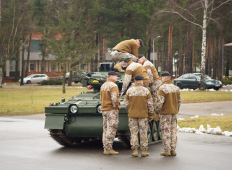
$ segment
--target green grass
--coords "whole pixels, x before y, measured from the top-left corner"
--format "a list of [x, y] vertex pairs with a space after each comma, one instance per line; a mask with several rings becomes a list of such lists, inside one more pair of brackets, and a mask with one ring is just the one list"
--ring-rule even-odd
[[178, 120], [178, 123], [179, 127], [189, 127], [199, 129], [200, 125], [204, 125], [205, 130], [207, 128], [207, 124], [208, 124], [213, 128], [217, 128], [215, 127], [220, 126], [221, 130], [224, 131], [232, 131], [232, 115], [227, 115], [223, 116], [210, 116], [195, 118], [192, 119]]
[[31, 86], [33, 87], [29, 87], [7, 88], [1, 88], [0, 91], [0, 115], [26, 115], [44, 113], [44, 107], [49, 105], [49, 103], [54, 102], [60, 102], [61, 98], [65, 97], [67, 101], [70, 97], [75, 96], [81, 92], [87, 90], [84, 88], [66, 88], [66, 93], [62, 95], [62, 91], [61, 87], [57, 88], [36, 87]]
[[225, 101], [232, 101], [232, 92], [229, 92], [213, 91], [181, 91], [181, 95], [182, 103], [195, 103], [208, 102]]
[[[0, 88], [0, 115], [26, 115], [33, 114], [44, 113], [44, 107], [49, 105], [49, 103], [54, 102], [60, 102], [61, 98], [65, 97], [67, 101], [69, 98], [78, 94], [83, 91], [87, 91], [87, 88], [77, 88], [73, 87], [69, 88], [66, 88], [66, 94], [62, 94], [61, 86], [52, 87], [40, 86], [26, 86], [22, 87]], [[197, 91], [189, 92], [183, 91], [181, 93], [182, 103], [210, 102], [215, 101], [232, 101], [232, 92], [223, 92], [215, 91], [217, 92], [203, 91]]]

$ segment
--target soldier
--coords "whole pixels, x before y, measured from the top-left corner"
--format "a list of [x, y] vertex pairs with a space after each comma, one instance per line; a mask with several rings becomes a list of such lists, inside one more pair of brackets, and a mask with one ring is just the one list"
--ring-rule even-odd
[[158, 93], [156, 106], [155, 110], [159, 112], [160, 116], [160, 125], [162, 133], [163, 140], [164, 152], [159, 153], [162, 156], [168, 156], [173, 155], [171, 156], [176, 156], [176, 150], [175, 152], [177, 139], [176, 132], [177, 134], [177, 119], [176, 115], [179, 111], [180, 106], [181, 102], [179, 87], [175, 86], [176, 85], [171, 84], [171, 75], [168, 73], [163, 73], [162, 76], [163, 85], [160, 86]]
[[133, 62], [132, 60], [131, 62], [131, 59], [127, 57], [127, 58], [124, 59], [124, 63], [125, 62], [127, 66], [126, 71], [124, 78], [122, 87], [121, 96], [123, 95], [127, 88], [131, 80], [134, 81], [134, 79], [136, 75], [140, 75], [144, 77], [143, 85], [144, 87], [148, 87], [149, 85], [150, 80], [148, 75], [145, 69], [141, 64]]
[[149, 156], [149, 153], [147, 152], [148, 148], [148, 141], [147, 137], [148, 125], [148, 121], [153, 119], [152, 115], [154, 114], [153, 102], [152, 97], [149, 90], [147, 88], [143, 87], [143, 82], [144, 78], [140, 75], [136, 75], [135, 78], [135, 85], [129, 88], [125, 96], [124, 103], [125, 101], [125, 108], [127, 109], [129, 120], [129, 127], [131, 135], [131, 142], [130, 140], [132, 151], [133, 149], [132, 156], [137, 157], [138, 157], [138, 146], [139, 148], [138, 139], [138, 131], [140, 134], [140, 148], [142, 151], [141, 156], [144, 157]]
[[139, 56], [138, 57], [138, 63], [142, 64], [145, 68], [148, 74], [150, 79], [150, 83], [149, 86], [151, 90], [151, 92], [153, 99], [154, 105], [155, 105], [157, 97], [157, 93], [159, 88], [162, 84], [162, 82], [155, 67], [154, 66], [150, 61], [145, 58], [145, 56], [141, 55]]
[[141, 47], [143, 47], [143, 41], [140, 39], [132, 39], [130, 40], [125, 40], [117, 44], [113, 49], [110, 55], [111, 55], [113, 60], [117, 63], [121, 61], [123, 61], [124, 58], [128, 57], [132, 59], [133, 61], [137, 61], [138, 53], [138, 49]]
[[125, 61], [120, 61], [122, 62], [117, 63], [114, 67], [115, 70], [119, 72], [124, 72], [126, 71], [122, 69], [125, 68], [127, 65], [123, 62]]
[[117, 80], [117, 73], [113, 71], [112, 71], [108, 73], [108, 77], [107, 82], [104, 83], [101, 87], [100, 96], [101, 104], [101, 108], [103, 119], [103, 135], [102, 139], [104, 150], [103, 154], [108, 155], [116, 155], [119, 153], [115, 151], [114, 151], [112, 147], [113, 143], [116, 133], [118, 125], [118, 110], [120, 109], [119, 92], [117, 85], [115, 83]]

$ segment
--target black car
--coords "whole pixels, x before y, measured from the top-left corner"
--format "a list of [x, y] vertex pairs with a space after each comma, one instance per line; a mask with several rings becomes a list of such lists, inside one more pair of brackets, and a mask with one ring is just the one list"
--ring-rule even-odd
[[[200, 73], [188, 73], [183, 75], [178, 78], [174, 79], [174, 84], [178, 86], [180, 89], [187, 88], [192, 89], [196, 89], [200, 87], [200, 83], [201, 75]], [[213, 79], [210, 77], [206, 75], [205, 78], [205, 87], [206, 89], [210, 89], [212, 88], [216, 90], [217, 90], [222, 87], [222, 82], [217, 80]]]

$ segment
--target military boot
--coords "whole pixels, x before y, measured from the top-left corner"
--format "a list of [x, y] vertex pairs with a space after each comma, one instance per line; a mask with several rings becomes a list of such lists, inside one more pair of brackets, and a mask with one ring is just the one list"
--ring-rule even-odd
[[134, 157], [138, 157], [138, 152], [137, 148], [133, 150], [132, 155]]
[[118, 155], [120, 153], [118, 152], [117, 152], [112, 149], [108, 151], [105, 150], [103, 153], [105, 155]]
[[142, 150], [141, 156], [144, 157], [149, 156], [149, 153], [148, 152], [144, 150], [143, 152]]
[[170, 156], [171, 155], [170, 152], [161, 152], [160, 155], [163, 156]]
[[171, 151], [171, 155], [174, 156], [176, 156], [176, 151]]

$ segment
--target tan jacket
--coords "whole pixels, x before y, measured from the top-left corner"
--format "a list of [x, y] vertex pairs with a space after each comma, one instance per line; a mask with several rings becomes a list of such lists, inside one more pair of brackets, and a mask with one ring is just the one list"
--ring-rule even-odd
[[134, 77], [137, 75], [140, 75], [144, 77], [144, 81], [142, 82], [147, 83], [151, 82], [150, 81], [149, 77], [143, 65], [142, 65], [138, 63], [136, 63], [132, 61], [131, 60], [128, 64], [124, 78], [123, 82], [122, 91], [123, 92], [125, 92], [130, 82], [130, 81], [134, 81]]
[[150, 79], [150, 83], [152, 84], [158, 80], [160, 80], [160, 78], [156, 69], [154, 66], [149, 60], [145, 59], [143, 63], [143, 65], [145, 68], [148, 74]]
[[180, 92], [178, 87], [172, 84], [171, 83], [170, 79], [169, 81], [164, 82], [162, 86], [160, 86], [157, 97], [157, 101], [155, 109], [159, 114], [177, 114], [179, 111], [180, 106], [181, 102]]
[[116, 110], [120, 109], [119, 93], [118, 86], [112, 80], [108, 79], [101, 87], [100, 94], [101, 105], [101, 109], [102, 111], [106, 111], [115, 109]]
[[128, 53], [132, 54], [137, 57], [138, 57], [138, 53], [139, 45], [137, 41], [138, 40], [132, 39], [130, 40], [126, 40], [119, 43], [113, 48], [113, 50], [117, 50], [123, 53]]
[[153, 100], [150, 91], [146, 88], [141, 85], [143, 84], [135, 83], [135, 85], [129, 88], [125, 96], [124, 102], [125, 104], [125, 106], [128, 112], [128, 117], [137, 118], [147, 118], [149, 112], [149, 115], [153, 115], [154, 113]]

